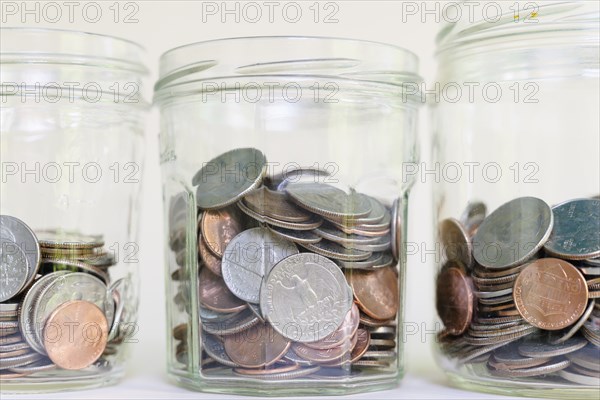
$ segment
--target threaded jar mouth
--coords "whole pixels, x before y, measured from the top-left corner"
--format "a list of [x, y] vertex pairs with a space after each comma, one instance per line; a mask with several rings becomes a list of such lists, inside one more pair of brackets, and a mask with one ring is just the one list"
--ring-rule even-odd
[[165, 98], [201, 92], [200, 86], [202, 82], [213, 80], [225, 81], [233, 79], [253, 79], [265, 81], [270, 76], [278, 80], [293, 79], [300, 81], [316, 78], [377, 85], [390, 85], [398, 88], [408, 83], [412, 84], [419, 83], [423, 80], [418, 74], [418, 58], [414, 53], [402, 48], [378, 42], [339, 38], [302, 36], [257, 36], [212, 40], [185, 45], [166, 52], [161, 56], [159, 79], [155, 86], [155, 100], [159, 101]]

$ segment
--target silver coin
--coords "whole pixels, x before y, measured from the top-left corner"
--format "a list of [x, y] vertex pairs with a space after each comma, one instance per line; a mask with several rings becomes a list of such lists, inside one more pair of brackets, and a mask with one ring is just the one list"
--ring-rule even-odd
[[263, 315], [261, 310], [260, 305], [251, 303], [247, 303], [248, 305], [248, 309], [257, 317], [258, 317], [261, 323], [265, 323], [266, 322]]
[[275, 373], [270, 374], [252, 375], [247, 375], [235, 373], [234, 369], [234, 374], [245, 377], [253, 379], [268, 380], [288, 380], [295, 379], [307, 376], [316, 373], [320, 370], [321, 366], [314, 366], [306, 368], [302, 368], [287, 372]]
[[337, 260], [346, 261], [365, 261], [373, 254], [370, 252], [346, 248], [336, 243], [325, 240], [321, 240], [320, 242], [313, 244], [304, 244], [300, 243], [300, 245], [310, 251], [319, 255]]
[[524, 343], [518, 346], [518, 350], [521, 355], [534, 358], [540, 357], [544, 358], [549, 357], [555, 357], [572, 353], [586, 346], [588, 342], [584, 338], [574, 337], [560, 344], [551, 344], [539, 342]]
[[85, 261], [89, 265], [99, 268], [107, 268], [116, 264], [116, 259], [114, 254], [110, 253], [105, 253], [100, 255], [96, 255], [92, 258]]
[[573, 362], [575, 364], [587, 369], [595, 371], [600, 373], [600, 348], [596, 347], [592, 345], [587, 345], [586, 347], [570, 354], [566, 355], [566, 358]]
[[285, 240], [275, 235], [268, 228], [254, 228], [243, 231], [232, 239], [226, 248], [222, 261], [222, 270], [223, 278], [227, 286], [235, 296], [247, 302], [259, 303], [260, 290], [263, 279], [278, 261], [299, 252], [296, 246], [293, 242]]
[[347, 234], [335, 228], [330, 226], [325, 226], [323, 225], [313, 231], [321, 237], [330, 241], [337, 243], [346, 247], [354, 247], [354, 245], [367, 244], [372, 244], [377, 243], [381, 239], [378, 237], [371, 237], [351, 234]]
[[[23, 341], [20, 341], [15, 343], [9, 344], [0, 344], [0, 353], [2, 353], [31, 348], [28, 344]], [[23, 340], [22, 337], [21, 340]]]
[[52, 230], [39, 230], [35, 232], [40, 246], [44, 248], [63, 249], [92, 249], [101, 247], [104, 245], [104, 241], [101, 235], [89, 235], [83, 234], [77, 231], [67, 231], [56, 229]]
[[365, 244], [360, 243], [349, 245], [343, 244], [344, 247], [367, 252], [383, 252], [389, 250], [391, 247], [391, 238], [388, 234], [387, 236], [377, 238], [376, 242]]
[[600, 200], [586, 199], [578, 199], [565, 202], [552, 208], [554, 219], [554, 226], [551, 234], [543, 249], [550, 254], [568, 260], [574, 260], [591, 259], [600, 256]]
[[394, 351], [383, 351], [367, 350], [369, 351], [365, 352], [361, 359], [395, 359], [396, 357], [396, 352]]
[[317, 235], [314, 231], [303, 231], [290, 229], [286, 229], [274, 226], [266, 225], [275, 235], [279, 236], [284, 239], [291, 241], [295, 243], [305, 243], [312, 244], [317, 243], [321, 240], [321, 236]]
[[578, 322], [571, 326], [568, 331], [563, 334], [559, 337], [550, 341], [551, 344], [559, 344], [563, 343], [567, 341], [575, 335], [584, 324], [591, 314], [594, 309], [595, 304], [595, 300], [591, 300], [588, 307], [578, 321]]
[[600, 380], [596, 377], [588, 376], [577, 373], [569, 369], [565, 369], [558, 371], [558, 376], [568, 381], [582, 385], [589, 386], [600, 386]]
[[64, 303], [71, 300], [83, 300], [94, 304], [100, 308], [104, 313], [110, 327], [114, 316], [114, 300], [109, 294], [106, 285], [99, 279], [89, 274], [77, 272], [73, 272], [59, 276], [50, 282], [48, 286], [42, 289], [34, 306], [33, 313], [33, 320], [36, 328], [35, 333], [36, 340], [42, 349], [42, 354], [46, 354], [45, 350], [41, 344], [44, 343], [43, 330], [47, 319], [54, 310]]
[[223, 313], [219, 312], [203, 307], [199, 307], [199, 315], [202, 322], [205, 323], [219, 321], [224, 321], [229, 319], [238, 313]]
[[17, 313], [19, 306], [20, 303], [0, 303], [0, 313], [11, 313], [9, 314]]
[[265, 184], [270, 190], [284, 191], [288, 184], [292, 184], [302, 182], [312, 182], [314, 183], [319, 182], [319, 178], [326, 177], [331, 174], [327, 171], [314, 168], [293, 168], [265, 178]]
[[58, 368], [50, 359], [44, 358], [37, 361], [22, 366], [16, 367], [10, 369], [12, 372], [19, 373], [29, 374], [48, 371]]
[[501, 206], [486, 218], [478, 229], [473, 240], [473, 254], [476, 261], [482, 266], [493, 269], [500, 269], [512, 267], [521, 264], [533, 258], [542, 247], [550, 235], [553, 225], [553, 213], [549, 206], [542, 200], [532, 197], [521, 197], [513, 200]]
[[33, 352], [23, 355], [6, 358], [0, 358], [0, 370], [13, 369], [11, 368], [20, 367], [26, 365], [39, 360], [43, 357], [40, 354]]
[[381, 327], [376, 327], [369, 330], [370, 333], [372, 337], [374, 336], [383, 335], [381, 336], [390, 335], [394, 335], [396, 334], [396, 330], [395, 326], [379, 326]]
[[321, 340], [339, 328], [352, 304], [352, 298], [344, 275], [338, 266], [330, 260], [317, 254], [301, 253], [282, 260], [271, 270], [262, 286], [260, 293], [260, 303], [263, 314], [277, 332], [289, 339], [298, 342], [313, 342]]
[[204, 164], [200, 171], [193, 177], [192, 184], [197, 187], [196, 201], [199, 208], [209, 210], [222, 208], [236, 202], [249, 192], [259, 186], [266, 171], [267, 163], [266, 158], [262, 152], [253, 148], [239, 148], [224, 153]]
[[497, 297], [502, 297], [509, 294], [513, 293], [513, 289], [512, 287], [510, 288], [496, 291], [492, 292], [475, 292], [476, 297], [481, 298], [485, 298], [487, 299]]
[[402, 236], [403, 232], [402, 215], [402, 203], [400, 198], [396, 198], [392, 206], [391, 221], [391, 242], [392, 254], [395, 259], [399, 261], [400, 253], [402, 246]]
[[29, 273], [28, 263], [24, 252], [16, 243], [4, 238], [0, 238], [0, 302], [4, 302], [9, 300], [19, 294], [27, 282]]
[[600, 271], [600, 258], [593, 258], [595, 259], [591, 259], [583, 260], [582, 263], [590, 267], [594, 267], [599, 269]]
[[114, 282], [109, 289], [109, 292], [112, 296], [114, 301], [115, 307], [114, 315], [113, 320], [110, 326], [107, 340], [109, 342], [113, 340], [118, 337], [120, 325], [122, 321], [122, 315], [124, 307], [124, 302], [121, 293], [125, 293], [128, 289], [127, 281], [123, 278]]
[[23, 286], [27, 287], [35, 279], [40, 263], [41, 255], [40, 246], [34, 232], [22, 221], [14, 217], [4, 215], [0, 215], [0, 226], [9, 231], [13, 234], [15, 238], [14, 242], [18, 245], [25, 254], [27, 260], [28, 274], [28, 278], [26, 284]]
[[293, 349], [293, 345], [292, 347], [291, 345], [287, 352], [284, 356], [285, 359], [302, 366], [309, 366], [314, 365], [314, 363], [299, 356], [297, 354]]
[[600, 276], [600, 267], [585, 267], [579, 266], [578, 268], [584, 275], [595, 276]]
[[375, 266], [382, 262], [384, 253], [378, 252], [372, 254], [368, 259], [361, 261], [355, 261], [351, 262], [347, 261], [334, 260], [334, 262], [343, 268], [350, 269], [371, 269]]
[[50, 271], [54, 272], [58, 270], [62, 270], [73, 271], [73, 269], [77, 269], [80, 272], [88, 273], [93, 275], [102, 280], [106, 284], [108, 284], [110, 280], [108, 273], [96, 267], [90, 265], [85, 262], [77, 260], [67, 259], [48, 259], [42, 258], [41, 269], [45, 271]]
[[302, 222], [289, 222], [278, 220], [265, 216], [259, 214], [255, 212], [250, 209], [242, 202], [237, 203], [238, 208], [244, 212], [244, 213], [260, 223], [265, 223], [276, 227], [301, 231], [311, 231], [316, 228], [317, 228], [322, 224], [322, 220], [314, 216], [310, 219], [306, 221]]
[[465, 209], [461, 215], [460, 221], [465, 227], [467, 232], [471, 237], [474, 234], [487, 215], [487, 206], [482, 202], [470, 202]]
[[461, 223], [453, 218], [449, 218], [442, 221], [439, 225], [439, 236], [441, 241], [442, 249], [448, 261], [455, 262], [457, 261], [469, 269], [472, 265], [473, 261], [471, 240], [465, 229]]
[[210, 334], [203, 332], [202, 335], [202, 347], [207, 354], [213, 359], [221, 364], [231, 367], [238, 367], [239, 365], [232, 361], [230, 357], [226, 353], [223, 342], [219, 340], [214, 336]]
[[236, 314], [230, 318], [225, 320], [206, 322], [202, 324], [202, 329], [208, 333], [215, 335], [222, 336], [232, 335], [246, 330], [258, 324], [261, 320], [251, 311], [247, 309]]
[[390, 225], [391, 221], [391, 215], [389, 211], [376, 199], [370, 196], [365, 196], [369, 201], [371, 208], [371, 212], [365, 217], [360, 218], [350, 221], [357, 225], [367, 225], [375, 229], [375, 228], [384, 229]]
[[491, 374], [498, 377], [515, 378], [530, 377], [551, 374], [565, 369], [570, 365], [570, 361], [566, 360], [562, 360], [558, 359], [547, 364], [540, 366], [520, 369], [502, 370], [491, 368], [490, 369]]
[[315, 183], [299, 183], [286, 186], [286, 191], [294, 201], [302, 207], [310, 211], [320, 215], [338, 220], [341, 219], [354, 219], [367, 216], [371, 211], [371, 206], [368, 198], [355, 192], [348, 194], [342, 190], [330, 185]]

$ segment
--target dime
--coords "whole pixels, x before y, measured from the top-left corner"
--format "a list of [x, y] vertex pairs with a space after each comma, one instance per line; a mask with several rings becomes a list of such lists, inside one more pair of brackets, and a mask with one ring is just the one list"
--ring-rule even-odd
[[562, 356], [576, 351], [581, 349], [587, 345], [587, 342], [584, 338], [574, 337], [561, 344], [550, 344], [538, 342], [524, 343], [519, 345], [518, 348], [519, 353], [524, 356], [536, 358], [540, 357], [544, 358]]
[[573, 372], [581, 374], [587, 376], [594, 377], [599, 380], [598, 385], [600, 385], [600, 372], [592, 370], [587, 369], [579, 366], [577, 364], [571, 363], [569, 370]]
[[28, 281], [29, 270], [28, 263], [26, 256], [22, 249], [16, 243], [0, 237], [0, 302], [4, 302], [14, 297], [19, 294]]
[[278, 236], [284, 239], [295, 243], [302, 244], [312, 244], [317, 243], [321, 241], [321, 237], [312, 231], [297, 230], [281, 228], [279, 227], [267, 225], [268, 229], [273, 233]]
[[461, 268], [455, 267], [443, 268], [437, 279], [436, 305], [437, 311], [446, 329], [450, 334], [459, 335], [466, 331], [473, 317], [474, 298], [471, 279], [465, 275]]
[[536, 327], [524, 327], [514, 332], [508, 333], [496, 336], [484, 337], [479, 337], [463, 336], [463, 340], [468, 344], [476, 346], [492, 345], [498, 343], [509, 343], [524, 337], [528, 336], [536, 331]]
[[221, 259], [214, 255], [209, 249], [206, 243], [201, 234], [200, 234], [198, 238], [198, 250], [200, 258], [206, 267], [214, 274], [218, 276], [222, 276], [221, 263]]
[[[52, 362], [61, 368], [71, 370], [77, 370], [85, 368], [94, 363], [102, 354], [107, 344], [108, 324], [104, 312], [94, 304], [86, 301], [68, 301], [54, 310], [47, 320], [44, 330], [44, 346], [48, 355]], [[72, 329], [72, 335], [63, 334], [68, 329]]]
[[517, 369], [507, 369], [501, 370], [495, 369], [490, 366], [490, 371], [494, 376], [511, 378], [515, 378], [530, 377], [544, 375], [560, 371], [566, 368], [570, 365], [570, 361], [566, 360], [560, 360], [560, 359], [543, 365], [529, 368]]
[[224, 341], [224, 347], [227, 354], [234, 363], [246, 368], [259, 368], [272, 365], [284, 356], [292, 343], [278, 333], [269, 324], [259, 324], [246, 331], [226, 337]]
[[253, 211], [263, 216], [269, 217], [281, 221], [296, 223], [300, 223], [305, 222], [311, 219], [311, 215], [298, 207], [287, 199], [285, 193], [273, 191], [263, 186], [247, 194], [243, 199], [244, 205]]
[[213, 254], [219, 258], [223, 258], [223, 253], [230, 241], [242, 231], [242, 227], [240, 220], [239, 209], [232, 207], [204, 212], [201, 221], [201, 228], [202, 236], [207, 247]]
[[314, 253], [337, 260], [350, 262], [366, 260], [372, 256], [372, 252], [365, 251], [344, 247], [336, 243], [325, 240], [321, 240], [320, 242], [313, 244], [300, 244], [301, 246]]
[[280, 238], [272, 233], [266, 228], [253, 228], [242, 232], [233, 239], [227, 247], [222, 262], [222, 272], [224, 281], [233, 294], [244, 301], [252, 303], [259, 303], [260, 290], [263, 279], [278, 262], [292, 255], [298, 254], [298, 250], [294, 243]]
[[399, 296], [398, 281], [398, 277], [393, 267], [376, 269], [371, 271], [353, 270], [346, 273], [346, 277], [354, 291], [354, 295], [359, 307], [364, 313], [373, 318], [379, 320], [393, 319], [398, 311]]
[[319, 215], [336, 220], [351, 220], [367, 216], [371, 211], [371, 205], [368, 197], [352, 192], [348, 194], [342, 190], [330, 185], [317, 183], [299, 183], [287, 185], [286, 191], [295, 202], [304, 208]]
[[542, 247], [550, 235], [553, 225], [553, 213], [549, 206], [542, 200], [532, 197], [521, 197], [504, 204], [487, 217], [479, 227], [473, 241], [473, 255], [476, 261], [482, 266], [493, 269], [509, 268], [523, 263], [532, 258]]
[[442, 221], [439, 225], [439, 236], [441, 241], [442, 247], [448, 261], [453, 262], [461, 262], [465, 267], [470, 268], [472, 263], [472, 246], [470, 238], [461, 223], [453, 218], [449, 218]]
[[246, 303], [233, 295], [226, 285], [223, 279], [214, 274], [207, 268], [202, 268], [199, 274], [198, 283], [198, 292], [199, 300], [203, 306], [215, 311], [222, 313], [235, 313], [241, 311], [247, 307]]
[[202, 335], [202, 345], [204, 350], [208, 355], [219, 363], [231, 367], [238, 367], [238, 364], [232, 361], [230, 357], [227, 354], [223, 342], [219, 340], [214, 336], [210, 334], [203, 332]]
[[17, 244], [19, 248], [23, 251], [27, 260], [28, 276], [27, 280], [24, 286], [27, 287], [34, 280], [38, 270], [41, 256], [38, 240], [34, 232], [21, 220], [11, 216], [5, 215], [0, 215], [0, 225], [4, 231], [10, 232], [10, 236], [15, 238], [13, 242]]
[[192, 179], [192, 185], [197, 186], [196, 201], [199, 209], [210, 210], [223, 208], [236, 202], [254, 189], [259, 186], [266, 171], [267, 163], [266, 157], [259, 150], [251, 148], [239, 148], [221, 154], [204, 165]]
[[549, 254], [566, 259], [575, 260], [590, 259], [600, 256], [600, 200], [596, 199], [578, 199], [568, 201], [552, 208], [554, 216], [554, 227], [550, 236], [544, 248]]
[[281, 261], [271, 270], [262, 286], [260, 293], [260, 303], [263, 314], [279, 333], [292, 340], [299, 342], [315, 342], [323, 339], [338, 329], [344, 319], [352, 304], [351, 290], [338, 266], [330, 260], [317, 254], [301, 253], [286, 258]]
[[530, 263], [520, 274], [515, 282], [513, 296], [518, 311], [525, 320], [536, 327], [547, 330], [560, 330], [573, 324], [579, 319], [586, 309], [588, 298], [586, 281], [581, 273], [569, 263], [560, 259], [548, 258], [543, 258]]

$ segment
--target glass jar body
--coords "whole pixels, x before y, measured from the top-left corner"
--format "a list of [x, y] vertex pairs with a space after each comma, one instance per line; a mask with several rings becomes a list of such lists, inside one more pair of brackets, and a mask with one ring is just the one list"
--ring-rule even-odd
[[[581, 358], [588, 355], [598, 359], [598, 309], [594, 308], [593, 287], [585, 288], [595, 278], [596, 270], [590, 268], [598, 256], [598, 213], [600, 205], [596, 197], [600, 191], [599, 122], [595, 116], [599, 107], [598, 42], [592, 39], [598, 30], [549, 29], [530, 32], [518, 32], [512, 38], [490, 36], [486, 45], [458, 44], [452, 56], [446, 49], [440, 52], [439, 84], [477, 83], [471, 97], [464, 92], [458, 101], [444, 99], [434, 106], [434, 159], [442, 170], [442, 178], [434, 190], [439, 249], [437, 291], [438, 314], [444, 327], [436, 346], [438, 362], [456, 385], [470, 389], [514, 395], [578, 398], [597, 396], [598, 385], [589, 368], [581, 370]], [[587, 239], [593, 245], [587, 250], [580, 248], [569, 254], [557, 249], [561, 240], [575, 244]], [[564, 228], [576, 220], [583, 230], [563, 236]], [[570, 290], [560, 285], [559, 275], [573, 273]], [[581, 204], [589, 208], [587, 213], [581, 213]], [[532, 352], [527, 346], [538, 346]]]
[[[398, 336], [403, 312], [404, 261], [402, 249], [392, 253], [391, 238], [404, 238], [406, 205], [411, 182], [402, 182], [402, 162], [415, 162], [417, 108], [412, 104], [403, 103], [393, 86], [341, 78], [337, 73], [340, 62], [325, 51], [319, 58], [313, 52], [327, 50], [328, 39], [265, 38], [226, 44], [220, 55], [230, 52], [230, 46], [259, 45], [261, 40], [274, 40], [274, 48], [257, 56], [276, 61], [250, 77], [211, 78], [203, 81], [204, 89], [195, 94], [161, 99], [161, 142], [167, 234], [168, 372], [178, 383], [196, 390], [269, 396], [324, 393], [339, 394], [380, 389], [396, 385], [403, 373], [402, 346]], [[391, 299], [386, 313], [376, 309], [367, 323], [362, 306], [355, 306], [357, 286], [366, 284]], [[369, 196], [381, 214], [361, 223], [354, 216], [360, 206], [341, 200], [338, 211], [346, 217], [338, 218], [331, 213], [332, 192], [341, 199]], [[216, 192], [237, 180], [247, 181], [249, 190], [230, 191], [219, 199], [222, 205], [207, 205], [208, 181]], [[381, 244], [376, 247], [354, 243], [336, 246], [335, 241], [368, 237], [349, 233], [353, 225], [358, 233], [366, 223], [370, 242]], [[311, 61], [286, 60], [276, 49], [296, 46], [297, 57]], [[215, 226], [230, 238], [215, 245]], [[264, 72], [284, 63], [278, 75]], [[213, 300], [226, 296], [236, 307]], [[328, 66], [333, 69], [320, 77], [315, 71]], [[252, 64], [242, 57], [236, 61], [240, 66]], [[303, 196], [305, 188], [315, 195], [311, 200]], [[364, 264], [366, 254], [377, 254]], [[327, 286], [321, 283], [327, 268]], [[242, 271], [255, 268], [253, 276]], [[329, 250], [319, 245], [333, 243]], [[243, 155], [252, 153], [251, 162]], [[362, 264], [366, 269], [351, 269]], [[319, 196], [324, 202], [312, 201]]]

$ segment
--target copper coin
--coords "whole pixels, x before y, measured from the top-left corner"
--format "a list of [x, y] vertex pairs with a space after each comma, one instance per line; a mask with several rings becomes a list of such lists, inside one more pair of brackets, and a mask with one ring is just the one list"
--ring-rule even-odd
[[448, 332], [454, 335], [459, 335], [465, 332], [472, 320], [474, 303], [474, 297], [471, 280], [464, 273], [459, 267], [450, 267], [442, 270], [438, 276], [437, 280], [436, 303], [437, 311]]
[[346, 340], [340, 345], [336, 347], [322, 350], [310, 348], [300, 343], [294, 343], [293, 348], [296, 354], [310, 361], [321, 363], [330, 363], [340, 359], [352, 351], [357, 342], [357, 337], [356, 335], [350, 339]]
[[374, 319], [363, 313], [361, 313], [360, 316], [360, 323], [368, 327], [372, 327], [389, 326], [394, 324], [394, 319], [382, 320], [380, 320]]
[[439, 235], [441, 242], [443, 251], [447, 260], [460, 262], [467, 267], [470, 267], [473, 261], [471, 240], [464, 227], [458, 220], [451, 218], [442, 221], [439, 226]]
[[183, 323], [178, 325], [173, 328], [173, 337], [177, 340], [184, 341], [187, 337], [188, 326], [187, 323]]
[[387, 267], [370, 271], [358, 270], [351, 270], [346, 273], [346, 277], [353, 290], [356, 301], [363, 312], [373, 318], [380, 320], [393, 319], [398, 311], [399, 301], [399, 294], [398, 277], [393, 267]]
[[346, 355], [335, 362], [329, 363], [323, 363], [323, 366], [340, 366], [356, 362], [366, 353], [372, 341], [368, 330], [361, 328], [357, 330], [356, 335], [356, 343], [349, 354]]
[[316, 349], [326, 349], [339, 346], [345, 341], [351, 338], [357, 331], [359, 324], [359, 315], [360, 313], [357, 306], [353, 303], [344, 320], [338, 329], [323, 339], [316, 342], [309, 343], [305, 343], [306, 346]]
[[262, 368], [273, 364], [282, 358], [286, 353], [290, 346], [290, 342], [285, 338], [274, 330], [269, 324], [258, 324], [249, 329], [224, 338], [224, 347], [227, 354], [231, 360], [242, 367], [249, 368]]
[[278, 192], [270, 190], [264, 186], [244, 196], [243, 202], [246, 206], [253, 211], [260, 214], [277, 220], [286, 222], [299, 223], [307, 221], [311, 219], [311, 215], [290, 202], [284, 192]]
[[206, 308], [223, 313], [236, 313], [246, 308], [247, 304], [232, 294], [221, 277], [218, 276], [213, 273], [207, 268], [202, 268], [199, 275], [199, 284], [198, 288], [199, 292], [199, 300]]
[[46, 322], [44, 329], [44, 346], [48, 355], [52, 362], [63, 369], [74, 370], [82, 369], [91, 365], [101, 356], [107, 344], [108, 330], [108, 323], [103, 311], [94, 304], [86, 301], [75, 300], [64, 303], [52, 312]]
[[200, 258], [206, 267], [212, 272], [216, 275], [222, 276], [221, 263], [221, 259], [214, 255], [209, 249], [204, 239], [200, 233], [198, 240], [198, 246], [199, 254]]
[[559, 330], [574, 324], [584, 312], [588, 302], [588, 291], [585, 279], [579, 270], [566, 261], [554, 258], [542, 258], [530, 263], [520, 274], [515, 283], [513, 294], [515, 304], [519, 313], [526, 321], [535, 326], [547, 330]]
[[242, 231], [239, 212], [235, 206], [212, 211], [205, 211], [201, 220], [201, 229], [203, 237], [208, 248], [217, 257], [222, 258], [226, 247], [233, 238]]

